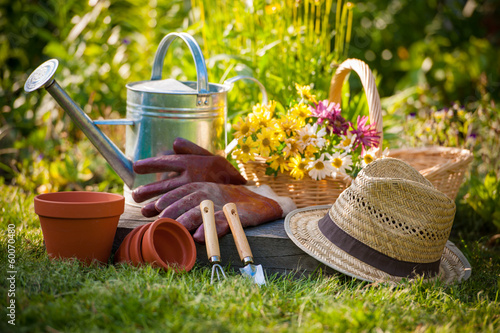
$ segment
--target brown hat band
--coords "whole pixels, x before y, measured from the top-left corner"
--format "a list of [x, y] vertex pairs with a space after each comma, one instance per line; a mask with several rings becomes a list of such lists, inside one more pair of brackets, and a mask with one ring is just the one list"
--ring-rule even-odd
[[417, 263], [398, 260], [390, 257], [368, 246], [350, 235], [343, 230], [330, 218], [330, 214], [328, 212], [322, 219], [318, 221], [318, 225], [319, 229], [328, 240], [341, 249], [352, 256], [370, 265], [391, 275], [401, 277], [414, 277], [418, 275], [424, 275], [428, 277], [436, 276], [439, 270], [441, 260], [429, 263]]

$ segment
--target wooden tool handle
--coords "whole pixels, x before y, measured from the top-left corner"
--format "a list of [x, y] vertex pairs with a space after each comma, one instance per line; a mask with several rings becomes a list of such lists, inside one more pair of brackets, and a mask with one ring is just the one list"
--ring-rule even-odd
[[249, 257], [253, 260], [253, 256], [246, 236], [240, 221], [236, 206], [234, 203], [227, 203], [223, 208], [223, 210], [233, 235], [234, 240], [239, 253], [240, 259], [243, 260]]
[[214, 203], [210, 200], [205, 200], [200, 203], [200, 208], [204, 226], [204, 230], [208, 259], [211, 260], [215, 256], [219, 257], [220, 261], [220, 251], [217, 233], [216, 228], [214, 212]]

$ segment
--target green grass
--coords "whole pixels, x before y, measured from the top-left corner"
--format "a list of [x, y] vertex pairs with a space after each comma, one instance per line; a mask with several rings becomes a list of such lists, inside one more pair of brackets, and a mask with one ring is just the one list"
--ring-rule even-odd
[[[136, 268], [125, 265], [84, 267], [77, 262], [49, 260], [43, 246], [43, 239], [37, 218], [33, 210], [33, 195], [25, 195], [15, 187], [0, 185], [1, 219], [2, 232], [0, 242], [2, 250], [0, 280], [2, 317], [0, 327], [0, 332], [93, 332], [102, 331], [129, 332], [143, 331], [166, 332], [321, 332], [325, 331], [352, 332], [384, 331], [457, 332], [498, 331], [500, 327], [500, 306], [498, 302], [500, 286], [500, 257], [498, 251], [484, 249], [478, 241], [453, 239], [472, 263], [473, 269], [472, 277], [462, 284], [446, 287], [441, 285], [417, 283], [393, 287], [362, 282], [342, 275], [327, 276], [320, 273], [300, 279], [278, 276], [270, 277], [268, 285], [260, 288], [230, 271], [227, 280], [210, 286], [210, 269], [198, 265], [189, 273], [177, 274], [146, 267]], [[16, 224], [16, 327], [9, 325], [6, 318], [7, 294], [7, 224]]]

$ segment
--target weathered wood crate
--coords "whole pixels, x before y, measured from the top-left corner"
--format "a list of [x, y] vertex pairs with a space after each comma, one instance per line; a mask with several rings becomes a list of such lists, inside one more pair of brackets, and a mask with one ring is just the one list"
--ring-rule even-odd
[[[284, 220], [280, 219], [257, 227], [246, 228], [245, 232], [254, 256], [255, 263], [262, 265], [267, 275], [277, 273], [281, 274], [308, 275], [319, 269], [324, 273], [331, 274], [336, 272], [308, 255], [296, 246], [287, 236], [283, 226]], [[120, 219], [113, 246], [113, 253], [117, 249], [127, 234], [136, 227], [155, 220], [155, 218], [146, 218], [141, 215], [140, 209], [127, 205], [125, 211]], [[226, 267], [237, 268], [242, 266], [232, 235], [229, 234], [219, 239], [222, 260], [221, 265]], [[203, 265], [211, 265], [208, 260], [205, 246], [200, 244], [196, 244], [197, 254], [197, 263]]]

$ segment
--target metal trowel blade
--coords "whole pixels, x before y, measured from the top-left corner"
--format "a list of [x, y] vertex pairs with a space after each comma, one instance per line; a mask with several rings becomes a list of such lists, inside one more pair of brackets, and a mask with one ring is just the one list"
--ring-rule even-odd
[[261, 285], [265, 285], [266, 281], [262, 265], [257, 265], [249, 264], [244, 267], [240, 268], [240, 272], [255, 282], [256, 284]]

